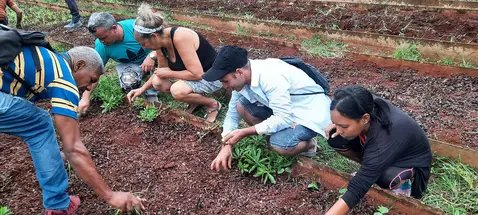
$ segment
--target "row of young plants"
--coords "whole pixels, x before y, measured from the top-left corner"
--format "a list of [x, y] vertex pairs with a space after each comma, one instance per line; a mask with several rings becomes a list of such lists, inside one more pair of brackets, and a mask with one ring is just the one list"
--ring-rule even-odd
[[[425, 204], [439, 208], [447, 213], [456, 215], [463, 214], [478, 214], [478, 208], [478, 172], [473, 168], [458, 161], [445, 159], [440, 157], [435, 157], [432, 168], [432, 176], [430, 180], [428, 190], [422, 199]], [[236, 145], [233, 150], [233, 158], [237, 164], [237, 167], [241, 173], [259, 178], [264, 183], [276, 184], [278, 175], [289, 175], [292, 166], [296, 161], [297, 157], [285, 157], [269, 149], [263, 136], [252, 136], [244, 139]], [[93, 94], [97, 98], [101, 100], [104, 112], [109, 111], [119, 106], [124, 100], [124, 94], [119, 86], [118, 79], [116, 74], [109, 74], [101, 77], [98, 85]], [[358, 171], [359, 164], [344, 157], [335, 152], [327, 143], [324, 138], [317, 137], [319, 149], [319, 155], [314, 159], [318, 162], [342, 172], [351, 173]], [[143, 98], [138, 98], [132, 105], [140, 111], [139, 116], [140, 120], [147, 121], [153, 121], [159, 112], [155, 106], [146, 106]], [[186, 106], [182, 103], [175, 100], [170, 95], [160, 94], [159, 98], [162, 104], [169, 108], [178, 109], [185, 109]], [[217, 123], [221, 125], [227, 108], [221, 110]], [[223, 95], [220, 98], [221, 103], [227, 104], [227, 96]], [[344, 188], [336, 192], [344, 192]]]

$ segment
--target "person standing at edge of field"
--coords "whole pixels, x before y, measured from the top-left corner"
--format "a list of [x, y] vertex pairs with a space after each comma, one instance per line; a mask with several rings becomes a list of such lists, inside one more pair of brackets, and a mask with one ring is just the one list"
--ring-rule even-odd
[[331, 111], [332, 124], [328, 127], [326, 132], [329, 145], [339, 153], [361, 164], [359, 171], [353, 177], [349, 183], [345, 194], [328, 210], [327, 215], [338, 215], [345, 214], [360, 201], [374, 183], [385, 189], [389, 189], [398, 194], [420, 198], [426, 189], [430, 173], [432, 157], [430, 146], [424, 131], [411, 117], [385, 99], [373, 95], [365, 88], [358, 86], [351, 86], [338, 89], [335, 93], [330, 107]]
[[[152, 86], [156, 89], [162, 92], [170, 92], [175, 99], [189, 104], [187, 112], [192, 113], [196, 107], [203, 104], [206, 108], [206, 121], [214, 122], [222, 105], [217, 100], [204, 96], [204, 94], [210, 94], [220, 89], [223, 85], [218, 81], [210, 82], [202, 79], [202, 74], [210, 68], [213, 63], [217, 53], [210, 43], [200, 34], [190, 29], [182, 27], [166, 27], [162, 16], [158, 13], [153, 12], [150, 6], [146, 4], [142, 4], [138, 10], [138, 16], [134, 25], [135, 37], [140, 44], [144, 47], [156, 50], [157, 55], [160, 68], [156, 69], [153, 76], [140, 88], [136, 90], [132, 90], [127, 96], [130, 101]], [[173, 80], [177, 80], [176, 82], [172, 83]]]
[[[137, 209], [144, 209], [141, 199], [127, 192], [113, 192], [97, 171], [89, 153], [81, 140], [79, 126], [77, 119], [77, 108], [79, 97], [79, 89], [90, 89], [104, 71], [102, 60], [93, 48], [85, 47], [75, 47], [65, 53], [59, 54], [54, 53], [43, 47], [29, 46], [24, 46], [19, 55], [0, 70], [0, 132], [20, 137], [27, 143], [34, 165], [38, 181], [42, 190], [44, 215], [73, 215], [80, 203], [80, 199], [75, 196], [69, 196], [67, 192], [68, 184], [68, 178], [60, 152], [55, 131], [55, 126], [63, 145], [63, 152], [77, 174], [84, 181], [94, 190], [97, 195], [111, 206], [126, 211]], [[33, 104], [32, 102], [45, 99], [50, 100], [54, 123], [49, 113]], [[37, 70], [34, 61], [34, 54], [35, 50], [39, 57], [42, 70]]]
[[[316, 154], [316, 145], [315, 138], [317, 134], [325, 135], [325, 129], [330, 122], [329, 97], [324, 93], [324, 89], [302, 70], [279, 59], [270, 58], [262, 60], [249, 60], [247, 50], [236, 46], [224, 46], [219, 52], [213, 65], [202, 77], [209, 81], [220, 80], [226, 90], [233, 90], [225, 120], [223, 125], [222, 140], [225, 144], [211, 165], [211, 169], [218, 171], [222, 168], [231, 168], [232, 146], [243, 138], [251, 135], [260, 134], [270, 135], [269, 142], [274, 150], [281, 154], [290, 156], [300, 154], [311, 157]], [[241, 118], [251, 127], [237, 129]]]
[[[134, 19], [129, 19], [116, 22], [116, 20], [110, 13], [104, 12], [92, 13], [88, 22], [88, 30], [97, 38], [95, 41], [95, 48], [101, 57], [105, 66], [109, 59], [117, 62], [116, 69], [122, 90], [127, 91], [139, 87], [143, 74], [152, 71], [155, 67], [156, 57], [156, 53], [144, 48], [135, 40], [133, 27], [134, 25]], [[86, 112], [89, 107], [91, 91], [87, 89], [82, 95], [79, 107], [80, 113]], [[157, 91], [153, 90], [146, 91], [146, 97], [149, 102], [158, 102]], [[128, 81], [124, 81], [124, 77], [128, 77]], [[127, 82], [133, 79], [132, 83]]]
[[63, 27], [66, 28], [68, 30], [73, 30], [82, 26], [82, 18], [80, 15], [79, 10], [77, 6], [76, 0], [65, 0], [66, 3], [70, 11], [72, 18], [70, 22], [66, 25]]
[[20, 29], [22, 27], [21, 25], [23, 14], [22, 10], [15, 4], [13, 0], [0, 0], [0, 24], [7, 25], [8, 25], [8, 20], [6, 8], [7, 6], [14, 10], [16, 14], [16, 28]]

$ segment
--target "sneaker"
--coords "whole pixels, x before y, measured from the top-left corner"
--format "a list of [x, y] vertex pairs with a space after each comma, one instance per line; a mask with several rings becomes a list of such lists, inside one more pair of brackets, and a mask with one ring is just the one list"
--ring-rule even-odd
[[76, 22], [71, 21], [66, 25], [63, 27], [69, 30], [71, 30], [81, 27], [82, 25], [83, 24], [81, 19]]
[[311, 158], [316, 157], [317, 153], [317, 142], [314, 137], [310, 141], [311, 144], [313, 144], [313, 147], [306, 151], [299, 154], [301, 156], [307, 157]]
[[81, 201], [80, 201], [79, 197], [75, 196], [69, 196], [70, 198], [70, 203], [67, 209], [68, 210], [45, 210], [44, 215], [74, 215], [79, 206]]
[[410, 197], [411, 193], [411, 183], [410, 179], [408, 179], [400, 185], [401, 186], [397, 188], [392, 190], [395, 194], [405, 196]]

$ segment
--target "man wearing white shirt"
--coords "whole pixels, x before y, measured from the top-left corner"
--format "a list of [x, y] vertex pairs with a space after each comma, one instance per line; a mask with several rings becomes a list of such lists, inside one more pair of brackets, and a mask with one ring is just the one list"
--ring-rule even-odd
[[[258, 134], [270, 135], [270, 143], [273, 149], [279, 153], [285, 155], [310, 154], [315, 152], [316, 144], [313, 138], [318, 134], [325, 136], [325, 129], [330, 122], [330, 99], [324, 92], [323, 88], [319, 85], [303, 71], [279, 59], [270, 58], [261, 60], [248, 60], [247, 55], [247, 50], [236, 46], [225, 46], [219, 52], [211, 68], [203, 75], [203, 79], [210, 81], [220, 80], [226, 90], [233, 90], [229, 106], [223, 126], [223, 139], [224, 145], [211, 165], [211, 169], [218, 171], [222, 168], [226, 169], [231, 167], [232, 146], [245, 137]], [[241, 118], [251, 127], [237, 129]]]

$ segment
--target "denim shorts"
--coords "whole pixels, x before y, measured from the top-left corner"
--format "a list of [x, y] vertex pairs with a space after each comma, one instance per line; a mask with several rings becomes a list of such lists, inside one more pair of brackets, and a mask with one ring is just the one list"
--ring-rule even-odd
[[219, 81], [219, 80], [211, 82], [205, 81], [207, 80], [201, 79], [203, 80], [195, 81], [185, 81], [186, 84], [191, 88], [194, 93], [203, 94], [209, 94], [214, 92], [222, 88], [222, 82]]
[[[317, 136], [316, 132], [304, 126], [300, 125], [295, 125], [297, 126], [287, 128], [272, 134], [269, 141], [272, 146], [283, 149], [289, 149], [294, 148], [302, 141], [308, 141]], [[254, 103], [250, 103], [249, 100], [242, 96], [239, 99], [239, 101], [244, 108], [248, 112], [255, 117], [264, 120], [272, 116], [273, 112], [269, 107], [263, 105], [258, 102]]]

